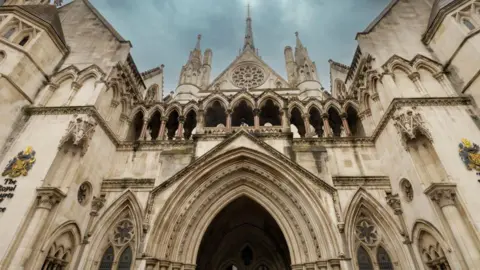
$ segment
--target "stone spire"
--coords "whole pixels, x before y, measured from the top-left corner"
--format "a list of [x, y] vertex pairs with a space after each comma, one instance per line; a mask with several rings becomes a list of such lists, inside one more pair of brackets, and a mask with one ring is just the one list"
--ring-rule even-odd
[[205, 88], [208, 84], [210, 75], [211, 67], [211, 63], [212, 53], [211, 49], [206, 49], [204, 54], [202, 57], [201, 44], [201, 36], [200, 33], [197, 37], [196, 44], [194, 48], [190, 53], [189, 58], [187, 62], [182, 68], [179, 83], [179, 85], [186, 84], [191, 84], [201, 88]]
[[247, 49], [251, 49], [254, 53], [256, 52], [254, 44], [252, 26], [252, 22], [250, 14], [250, 6], [248, 3], [247, 8], [247, 12], [246, 27], [245, 38], [244, 42], [243, 51], [245, 51]]
[[302, 66], [306, 63], [305, 62], [308, 58], [308, 54], [307, 50], [303, 45], [299, 37], [299, 35], [298, 31], [296, 32], [295, 33], [296, 39], [295, 58], [297, 65]]
[[195, 48], [195, 50], [200, 50], [198, 51], [202, 50], [200, 48], [201, 34], [198, 34], [197, 38], [197, 42]]
[[202, 57], [202, 53], [200, 47], [201, 36], [200, 33], [197, 37], [197, 41], [195, 47], [193, 51], [191, 51], [190, 56], [189, 62], [191, 62], [193, 67], [196, 69], [199, 69], [202, 63], [201, 60]]

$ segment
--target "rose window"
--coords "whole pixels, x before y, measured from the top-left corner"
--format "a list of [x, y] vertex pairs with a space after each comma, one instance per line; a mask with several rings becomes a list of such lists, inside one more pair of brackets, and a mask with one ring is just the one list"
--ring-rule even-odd
[[375, 226], [368, 220], [362, 220], [356, 224], [356, 234], [358, 239], [364, 243], [368, 245], [371, 245], [376, 243], [379, 237], [378, 236], [377, 230]]
[[244, 89], [248, 89], [255, 88], [262, 85], [265, 81], [265, 74], [263, 70], [259, 67], [254, 65], [244, 65], [238, 67], [234, 69], [232, 76], [232, 80], [234, 85], [240, 88]]
[[134, 227], [133, 223], [129, 220], [121, 220], [116, 226], [113, 232], [113, 241], [115, 245], [121, 246], [127, 243], [133, 238], [134, 234]]

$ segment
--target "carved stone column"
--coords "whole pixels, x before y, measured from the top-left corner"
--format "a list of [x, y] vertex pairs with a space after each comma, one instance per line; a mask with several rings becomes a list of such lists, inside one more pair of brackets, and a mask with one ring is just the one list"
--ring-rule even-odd
[[421, 95], [422, 96], [429, 96], [428, 93], [424, 87], [420, 79], [420, 75], [418, 72], [414, 72], [408, 75], [408, 76], [412, 81], [414, 83], [417, 90]]
[[303, 114], [302, 117], [304, 123], [305, 131], [305, 137], [312, 137], [311, 131], [310, 128], [309, 114], [305, 113], [307, 114]]
[[436, 204], [441, 211], [442, 218], [446, 221], [467, 266], [471, 269], [476, 269], [480, 264], [480, 254], [477, 236], [469, 227], [467, 223], [466, 218], [459, 209], [459, 205], [456, 196], [456, 184], [451, 184], [437, 183], [432, 185], [425, 190], [425, 194]]
[[346, 136], [351, 136], [351, 131], [349, 127], [348, 120], [347, 122], [347, 117], [345, 113], [342, 113], [341, 116], [342, 124], [346, 134]]
[[205, 119], [204, 115], [204, 111], [205, 110], [201, 109], [198, 111], [197, 118], [197, 127], [196, 125], [197, 130], [197, 134], [204, 134]]
[[259, 130], [260, 126], [260, 117], [259, 119], [260, 110], [256, 108], [256, 109], [253, 110], [254, 118], [254, 128], [255, 130]]
[[146, 135], [148, 124], [148, 120], [144, 119], [144, 121], [140, 135], [138, 139], [139, 140], [144, 140], [146, 139]]
[[11, 266], [10, 264], [11, 269], [29, 269], [27, 264], [30, 258], [35, 258], [34, 250], [39, 248], [38, 238], [44, 229], [51, 211], [66, 195], [58, 188], [47, 187], [37, 188], [37, 199], [35, 209], [32, 217], [23, 235], [15, 254]]
[[70, 104], [78, 91], [82, 86], [82, 85], [76, 82], [72, 82], [71, 89], [69, 96], [67, 100], [64, 105], [65, 106], [71, 105]]
[[161, 125], [159, 131], [159, 133], [157, 137], [157, 140], [164, 140], [165, 138], [166, 124], [168, 120], [168, 118], [166, 117], [162, 117], [161, 120]]
[[175, 136], [177, 140], [182, 140], [183, 138], [183, 127], [185, 119], [183, 116], [179, 116], [178, 121], [179, 121], [179, 125], [177, 130], [177, 134], [176, 132]]
[[400, 222], [402, 229], [401, 235], [404, 237], [404, 244], [407, 245], [409, 252], [415, 266], [415, 269], [421, 269], [420, 264], [417, 260], [417, 256], [415, 254], [411, 239], [410, 239], [408, 227], [403, 216], [403, 211], [401, 207], [401, 202], [398, 194], [393, 194], [389, 193], [386, 197], [387, 203], [392, 209], [394, 213], [398, 218]]
[[40, 101], [39, 106], [45, 106], [48, 102], [52, 96], [54, 92], [58, 89], [59, 85], [53, 83], [49, 83], [46, 87], [44, 91], [44, 95], [41, 102]]
[[85, 261], [82, 257], [87, 244], [90, 244], [89, 239], [91, 235], [91, 234], [90, 230], [94, 220], [98, 215], [98, 212], [102, 209], [105, 204], [106, 200], [105, 199], [105, 195], [98, 197], [93, 197], [91, 205], [91, 210], [89, 215], [89, 219], [85, 232], [84, 236], [82, 240], [80, 250], [78, 254], [74, 265], [76, 266], [72, 269], [81, 269], [79, 265], [81, 261]]
[[127, 127], [129, 127], [128, 122], [129, 124], [129, 119], [127, 115], [123, 113], [120, 116], [120, 124], [117, 131], [117, 135], [121, 138], [119, 139], [125, 139], [127, 130]]
[[229, 109], [225, 112], [227, 113], [226, 124], [226, 130], [227, 132], [231, 132], [232, 130], [232, 112], [234, 112], [230, 109]]
[[332, 137], [333, 135], [331, 131], [331, 127], [330, 127], [328, 119], [328, 115], [327, 113], [323, 113], [322, 115], [323, 123], [323, 137]]
[[109, 109], [105, 118], [106, 121], [110, 121], [111, 119], [111, 117], [116, 108], [118, 107], [119, 103], [118, 101], [114, 100], [113, 100], [110, 105]]
[[457, 96], [457, 94], [448, 78], [446, 76], [444, 72], [441, 72], [436, 74], [435, 73], [434, 77], [442, 86], [447, 93], [448, 96]]
[[283, 108], [281, 112], [282, 128], [282, 132], [290, 132], [290, 128], [288, 116], [288, 108]]

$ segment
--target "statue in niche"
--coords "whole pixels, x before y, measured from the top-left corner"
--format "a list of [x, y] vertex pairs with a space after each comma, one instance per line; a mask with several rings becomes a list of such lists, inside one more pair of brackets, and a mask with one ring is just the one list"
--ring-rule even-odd
[[340, 133], [340, 137], [347, 137], [346, 129], [345, 129], [343, 125], [340, 127], [341, 132]]
[[146, 131], [146, 141], [151, 141], [152, 139], [152, 131], [150, 127], [148, 127]]

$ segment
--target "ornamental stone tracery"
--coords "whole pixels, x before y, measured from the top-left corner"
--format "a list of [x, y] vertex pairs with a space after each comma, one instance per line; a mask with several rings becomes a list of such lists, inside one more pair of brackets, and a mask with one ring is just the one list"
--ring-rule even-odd
[[249, 64], [245, 64], [237, 67], [233, 70], [231, 77], [232, 83], [236, 86], [242, 89], [251, 89], [260, 86], [264, 83], [266, 79], [266, 75], [264, 71], [261, 67], [255, 65]]

